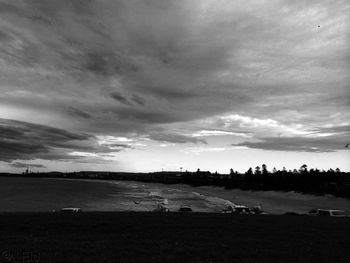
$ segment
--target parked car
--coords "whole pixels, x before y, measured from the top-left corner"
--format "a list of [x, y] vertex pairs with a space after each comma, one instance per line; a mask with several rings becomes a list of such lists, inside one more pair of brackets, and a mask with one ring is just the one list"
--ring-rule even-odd
[[242, 205], [236, 205], [234, 208], [234, 213], [243, 214], [252, 214], [252, 212], [249, 207]]
[[161, 213], [166, 212], [170, 212], [170, 210], [162, 205], [161, 204], [157, 204], [159, 205], [152, 211], [155, 212], [163, 212]]
[[323, 216], [340, 217], [349, 217], [349, 215], [344, 212], [346, 211], [341, 210], [337, 210], [329, 209], [331, 210], [322, 209], [318, 209], [317, 211], [317, 215], [319, 216]]
[[257, 205], [252, 207], [250, 207], [250, 212], [253, 214], [259, 215], [261, 214], [265, 214], [263, 213], [267, 214], [262, 210], [262, 208], [260, 204]]
[[227, 205], [223, 210], [222, 208], [222, 213], [233, 213], [234, 211], [234, 207], [230, 206], [232, 205]]
[[181, 206], [179, 210], [179, 212], [192, 212], [192, 211], [191, 207], [187, 206]]
[[61, 212], [70, 213], [82, 212], [82, 209], [80, 208], [63, 208], [62, 207]]
[[311, 210], [307, 213], [306, 214], [310, 216], [317, 216], [318, 214], [318, 209], [313, 209]]

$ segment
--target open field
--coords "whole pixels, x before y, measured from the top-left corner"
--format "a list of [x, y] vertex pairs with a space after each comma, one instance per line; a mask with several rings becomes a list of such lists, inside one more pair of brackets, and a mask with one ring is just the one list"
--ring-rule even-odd
[[0, 262], [146, 262], [350, 262], [349, 246], [350, 242], [350, 218], [309, 217], [305, 216], [242, 216], [226, 214], [200, 213], [173, 213], [165, 214], [138, 212], [87, 212], [74, 214], [48, 213], [0, 213]]
[[276, 214], [282, 214], [288, 212], [306, 213], [312, 209], [318, 208], [329, 209], [339, 209], [350, 213], [350, 198], [345, 198], [337, 197], [330, 195], [318, 195], [304, 194], [291, 191], [290, 192], [276, 191], [251, 191], [236, 189], [227, 190], [222, 187], [206, 186], [193, 187], [188, 185], [180, 184], [169, 186], [186, 192], [193, 191], [205, 196], [213, 196], [227, 200], [237, 204], [243, 204], [249, 206], [253, 206], [259, 203], [262, 205], [263, 210], [269, 213]]
[[226, 205], [227, 201], [223, 199], [201, 195], [193, 192], [195, 188], [185, 191], [169, 188], [169, 185], [157, 184], [155, 185], [147, 183], [128, 181], [73, 179], [41, 178], [0, 178], [0, 212], [49, 212], [55, 210], [59, 210], [64, 207], [79, 207], [86, 211], [102, 211], [106, 212], [125, 211], [151, 211], [155, 209], [159, 203], [163, 203], [172, 211], [177, 211], [181, 205], [190, 205], [194, 212], [220, 212]]
[[172, 211], [177, 211], [181, 205], [189, 205], [196, 212], [220, 212], [229, 202], [251, 206], [255, 206], [259, 203], [266, 212], [273, 214], [281, 214], [289, 212], [305, 213], [312, 209], [318, 208], [331, 209], [340, 209], [350, 213], [350, 199], [336, 197], [329, 195], [323, 196], [309, 195], [293, 192], [263, 191], [245, 191], [237, 189], [227, 190], [221, 187], [206, 186], [194, 187], [183, 184], [168, 185], [156, 183], [147, 183], [131, 181], [95, 180], [40, 178], [14, 178], [0, 177], [0, 212], [46, 212], [60, 209], [64, 207], [79, 207], [86, 211], [151, 211], [156, 208], [158, 203], [163, 203]]

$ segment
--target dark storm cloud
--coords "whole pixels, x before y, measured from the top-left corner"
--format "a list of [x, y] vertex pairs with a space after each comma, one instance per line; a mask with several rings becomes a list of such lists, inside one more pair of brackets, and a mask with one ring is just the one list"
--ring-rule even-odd
[[[35, 55], [46, 59], [42, 61], [35, 61], [42, 63], [50, 62], [50, 67], [64, 68], [68, 70], [73, 69], [70, 73], [77, 71], [84, 74], [90, 72], [105, 77], [114, 75], [123, 77], [123, 85], [128, 88], [170, 100], [179, 100], [193, 97], [194, 93], [186, 87], [187, 83], [191, 84], [197, 77], [196, 72], [208, 72], [224, 65], [224, 61], [228, 51], [227, 48], [218, 49], [209, 45], [196, 45], [195, 41], [189, 33], [185, 21], [191, 20], [191, 9], [185, 9], [192, 6], [186, 3], [182, 6], [172, 2], [166, 3], [155, 1], [149, 4], [125, 1], [106, 2], [90, 1], [84, 4], [80, 1], [29, 1], [22, 5], [15, 3], [11, 8], [27, 14], [26, 19], [34, 21], [33, 25], [26, 23], [29, 32], [35, 33], [37, 17], [49, 17], [54, 21], [53, 25], [42, 26], [40, 29], [42, 34], [30, 39], [24, 34], [18, 34], [18, 39], [27, 44], [26, 48], [19, 46], [16, 51], [32, 48]], [[127, 106], [131, 102], [120, 94], [113, 94], [114, 98]], [[170, 68], [158, 67], [157, 61], [163, 61], [165, 56], [172, 66]], [[188, 51], [176, 38], [176, 36], [189, 38]], [[144, 71], [129, 78], [126, 73], [148, 66]], [[34, 62], [23, 55], [22, 61]], [[35, 46], [40, 47], [40, 52], [35, 51]], [[101, 37], [99, 33], [107, 33], [105, 37]], [[133, 23], [139, 24], [140, 28], [134, 27]], [[138, 66], [133, 62], [137, 56]], [[137, 104], [142, 105], [139, 99]], [[164, 15], [159, 16], [162, 11]], [[177, 18], [182, 17], [183, 21]], [[155, 78], [159, 84], [155, 83]]]
[[318, 132], [327, 133], [342, 133], [349, 134], [350, 132], [350, 125], [343, 125], [339, 126], [327, 127], [318, 128], [317, 130]]
[[38, 153], [45, 153], [49, 151], [48, 147], [44, 145], [29, 141], [20, 141], [8, 140], [0, 139], [0, 144], [1, 148], [0, 159], [2, 161], [10, 161], [16, 159], [35, 159], [35, 155]]
[[[236, 0], [209, 1], [165, 1], [161, 0], [143, 1], [116, 0], [30, 0], [22, 1], [0, 0], [0, 60], [1, 80], [0, 117], [25, 121], [30, 116], [30, 121], [43, 124], [38, 126], [24, 122], [11, 121], [0, 126], [0, 143], [8, 153], [0, 153], [0, 160], [44, 158], [82, 160], [78, 155], [68, 155], [72, 151], [109, 153], [110, 148], [96, 145], [96, 137], [85, 134], [123, 136], [137, 140], [138, 136], [174, 143], [206, 143], [198, 139], [173, 133], [174, 130], [189, 134], [202, 130], [223, 130], [236, 133], [250, 127], [249, 132], [253, 140], [246, 143], [250, 148], [320, 151], [335, 150], [330, 141], [339, 137], [316, 137], [318, 133], [344, 133], [346, 128], [312, 129], [329, 124], [335, 126], [349, 121], [349, 84], [348, 17], [345, 11], [350, 6], [345, 0], [255, 1]], [[244, 116], [232, 124], [223, 121], [221, 126], [201, 120], [227, 115]], [[275, 138], [279, 130], [288, 130], [291, 126], [294, 131], [315, 131], [314, 137], [305, 137], [303, 133], [290, 132], [288, 137]], [[61, 129], [48, 128], [45, 123], [52, 123]], [[128, 147], [116, 146], [116, 151]]]
[[[11, 22], [16, 25], [10, 28], [16, 31], [18, 42], [24, 44], [16, 47], [11, 54], [20, 54], [31, 49], [30, 57], [21, 54], [21, 60], [24, 65], [34, 64], [64, 70], [64, 74], [72, 75], [79, 82], [82, 75], [91, 73], [104, 77], [92, 81], [104, 82], [107, 77], [121, 78], [121, 89], [129, 89], [138, 92], [136, 97], [129, 98], [122, 93], [112, 95], [115, 99], [128, 106], [132, 101], [141, 106], [145, 105], [144, 101], [139, 99], [145, 94], [158, 99], [163, 98], [172, 101], [195, 98], [196, 93], [190, 90], [187, 86], [198, 86], [192, 83], [201, 76], [197, 73], [202, 71], [206, 72], [225, 65], [225, 57], [228, 52], [227, 48], [218, 49], [209, 45], [196, 46], [197, 39], [193, 39], [185, 22], [192, 20], [191, 4], [163, 3], [156, 1], [149, 4], [125, 1], [91, 1], [87, 4], [77, 1], [29, 1], [25, 4], [13, 3], [17, 10], [21, 10], [28, 15]], [[50, 18], [50, 23], [37, 25], [37, 21], [40, 17], [45, 19]], [[165, 59], [169, 62], [167, 67], [159, 67], [158, 62]], [[179, 42], [178, 38], [189, 38], [189, 44]], [[182, 111], [193, 105], [183, 105]], [[78, 83], [73, 89], [78, 89], [82, 84]], [[195, 112], [201, 112], [199, 104]], [[135, 27], [134, 23], [139, 24], [141, 28]], [[202, 41], [200, 35], [198, 40]], [[177, 19], [181, 16], [182, 20]], [[186, 50], [187, 46], [191, 49]]]
[[111, 147], [122, 148], [133, 148], [132, 146], [124, 144], [110, 143], [112, 144], [103, 144], [103, 146]]
[[29, 12], [24, 8], [23, 8], [16, 6], [17, 3], [8, 4], [6, 3], [0, 3], [0, 13], [7, 14], [12, 14], [17, 16], [23, 18], [23, 17], [27, 19], [37, 23], [41, 23], [45, 25], [52, 25], [52, 20], [44, 15], [35, 14], [34, 12]]
[[82, 118], [83, 118], [87, 119], [92, 118], [92, 117], [93, 116], [88, 113], [77, 108], [73, 107], [69, 107], [68, 110], [67, 110], [70, 115], [75, 116]]
[[7, 136], [9, 135], [9, 131], [16, 131], [12, 135], [16, 136], [20, 135], [21, 136], [27, 135], [33, 138], [39, 140], [42, 138], [45, 140], [49, 140], [54, 141], [51, 143], [56, 143], [60, 141], [65, 142], [65, 141], [80, 140], [88, 140], [94, 136], [86, 134], [80, 133], [81, 134], [70, 132], [65, 130], [52, 127], [25, 122], [5, 119], [0, 119], [0, 122], [2, 131], [7, 131]]
[[179, 121], [186, 120], [187, 116], [183, 116], [180, 111], [180, 113], [165, 111], [161, 111], [142, 109], [130, 108], [132, 109], [119, 108], [121, 109], [116, 109], [104, 110], [106, 113], [111, 112], [116, 117], [116, 122], [119, 118], [122, 122], [118, 122], [121, 124], [130, 122], [134, 123], [136, 128], [140, 128], [139, 126], [146, 124], [153, 124], [170, 123]]
[[150, 89], [149, 88], [149, 92], [154, 94], [154, 96], [167, 99], [170, 100], [181, 100], [191, 98], [193, 98], [197, 95], [193, 92], [181, 90], [175, 87], [170, 89], [168, 88], [155, 87]]
[[15, 138], [23, 135], [24, 133], [25, 132], [21, 131], [14, 127], [10, 127], [2, 126], [0, 124], [0, 134], [3, 139], [15, 139]]
[[[345, 145], [347, 144], [350, 136], [350, 130], [342, 132], [333, 134], [326, 134], [319, 136], [292, 137], [271, 137], [259, 138], [259, 141], [255, 142], [249, 142], [249, 141], [232, 145], [236, 146], [245, 146], [249, 148], [268, 150], [286, 151], [307, 152], [332, 152], [340, 150], [344, 150]], [[340, 131], [344, 128], [340, 128], [330, 129], [333, 131]]]
[[154, 133], [150, 135], [149, 134], [149, 138], [156, 141], [174, 143], [178, 143], [182, 144], [187, 143], [200, 143], [207, 144], [206, 140], [187, 136], [179, 134], [165, 133]]
[[86, 67], [89, 70], [99, 74], [107, 75], [111, 74], [115, 74], [116, 72], [114, 69], [118, 69], [117, 67], [113, 69], [113, 67], [114, 66], [110, 65], [109, 60], [110, 54], [89, 53], [88, 53], [86, 55], [87, 64]]
[[38, 169], [42, 168], [46, 168], [47, 167], [41, 164], [31, 164], [20, 162], [13, 162], [15, 163], [11, 163], [10, 165], [15, 168], [40, 168]]
[[23, 13], [20, 8], [19, 8], [14, 5], [4, 2], [5, 3], [0, 3], [0, 13], [7, 14], [5, 13], [10, 13], [18, 15], [22, 15]]
[[69, 132], [65, 130], [31, 123], [5, 119], [0, 119], [0, 161], [9, 161], [18, 159], [23, 160], [30, 160], [38, 158], [42, 159], [53, 160], [59, 159], [62, 160], [76, 159], [77, 157], [69, 154], [70, 152], [75, 151], [97, 152], [104, 153], [113, 152], [109, 148], [97, 145], [94, 136], [86, 134]]
[[131, 102], [125, 97], [119, 93], [118, 92], [114, 92], [110, 94], [113, 99], [125, 105], [131, 105]]
[[140, 106], [145, 106], [145, 100], [141, 97], [137, 95], [133, 94], [129, 96], [123, 95], [119, 92], [114, 91], [110, 93], [110, 96], [115, 100], [127, 106], [137, 105]]
[[111, 51], [101, 52], [102, 51], [96, 52], [89, 52], [82, 55], [81, 59], [86, 61], [85, 68], [90, 71], [96, 74], [99, 74], [107, 76], [110, 75], [116, 75], [124, 73], [129, 71], [133, 72], [138, 70], [137, 66], [132, 64], [125, 56], [119, 55], [119, 56]]
[[0, 41], [3, 42], [9, 42], [13, 40], [14, 40], [12, 36], [8, 33], [3, 31], [0, 31]]
[[145, 106], [145, 100], [142, 98], [136, 95], [132, 95], [132, 96], [131, 100], [135, 102], [136, 103], [141, 106]]

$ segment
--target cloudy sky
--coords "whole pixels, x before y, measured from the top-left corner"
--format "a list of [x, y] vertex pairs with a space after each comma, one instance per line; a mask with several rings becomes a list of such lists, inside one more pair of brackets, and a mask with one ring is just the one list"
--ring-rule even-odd
[[128, 171], [187, 170], [197, 169], [224, 172], [232, 168], [241, 172], [264, 163], [270, 168], [297, 168], [304, 164], [322, 169], [335, 168], [350, 171], [350, 150], [344, 147], [350, 140], [350, 71], [349, 24], [350, 2], [346, 0], [188, 0], [144, 0], [0, 0], [0, 171], [23, 171], [27, 166], [36, 171], [63, 171], [96, 170]]

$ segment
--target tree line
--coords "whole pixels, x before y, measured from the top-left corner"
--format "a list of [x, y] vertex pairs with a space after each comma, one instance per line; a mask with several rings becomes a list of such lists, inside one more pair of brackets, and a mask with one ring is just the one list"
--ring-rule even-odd
[[341, 172], [339, 168], [335, 169], [324, 170], [314, 169], [308, 169], [308, 165], [304, 164], [298, 169], [288, 170], [284, 168], [281, 171], [274, 168], [270, 172], [265, 164], [260, 166], [256, 166], [254, 170], [250, 168], [244, 173], [239, 173], [230, 168], [230, 174], [211, 173], [207, 171], [200, 171], [199, 169], [195, 172], [185, 172], [183, 175], [183, 183], [184, 183], [196, 186], [203, 185], [211, 185], [222, 186], [228, 189], [257, 190], [261, 190], [266, 191], [270, 190], [285, 191], [295, 191], [304, 193], [319, 194], [332, 194], [337, 196], [350, 197], [350, 173]]
[[172, 172], [166, 171], [150, 173], [141, 173], [84, 171], [67, 173], [56, 172], [38, 173], [28, 172], [28, 170], [22, 174], [16, 174], [0, 173], [0, 176], [44, 177], [61, 178], [93, 179], [137, 181], [170, 184], [182, 183], [194, 186], [210, 185], [224, 187], [227, 189], [258, 190], [267, 191], [271, 190], [280, 191], [293, 191], [314, 194], [331, 194], [337, 196], [350, 198], [350, 173], [343, 172], [338, 169], [321, 170], [312, 168], [308, 170], [308, 166], [304, 163], [299, 169], [289, 170], [284, 168], [280, 170], [273, 168], [270, 172], [265, 164], [261, 166], [256, 166], [254, 170], [250, 167], [245, 173], [240, 173], [231, 169], [228, 174], [212, 173], [208, 171], [202, 171], [198, 169], [194, 172], [182, 172], [178, 171]]

